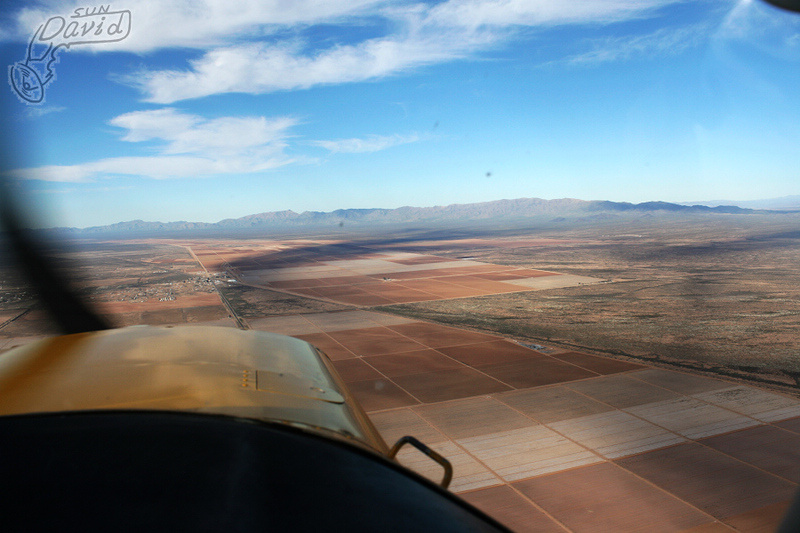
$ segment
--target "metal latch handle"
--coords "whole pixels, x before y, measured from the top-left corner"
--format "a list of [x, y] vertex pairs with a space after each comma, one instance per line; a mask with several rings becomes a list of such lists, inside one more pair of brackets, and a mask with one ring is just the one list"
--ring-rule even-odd
[[447, 488], [451, 482], [453, 474], [453, 468], [450, 462], [441, 455], [414, 437], [410, 436], [403, 436], [395, 443], [389, 452], [388, 457], [394, 459], [401, 447], [409, 443], [444, 468], [444, 476], [440, 484], [443, 488]]

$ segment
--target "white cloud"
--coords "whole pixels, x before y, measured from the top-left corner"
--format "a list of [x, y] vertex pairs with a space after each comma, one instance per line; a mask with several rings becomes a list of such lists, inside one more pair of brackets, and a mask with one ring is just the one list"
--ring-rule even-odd
[[195, 156], [150, 156], [109, 158], [82, 164], [63, 166], [50, 166], [13, 170], [10, 175], [19, 179], [24, 179], [57, 182], [87, 182], [99, 177], [108, 177], [125, 175], [160, 179], [191, 178], [222, 174], [230, 174], [249, 173], [267, 170], [288, 164], [295, 161], [277, 152], [271, 157], [266, 153], [261, 155], [266, 157], [207, 158]]
[[[560, 0], [450, 0], [431, 7], [424, 4], [373, 9], [371, 15], [385, 18], [393, 30], [386, 35], [348, 44], [336, 44], [324, 49], [308, 49], [307, 43], [296, 36], [275, 42], [270, 39], [213, 46], [198, 59], [190, 61], [188, 69], [142, 70], [121, 79], [144, 92], [146, 101], [165, 104], [217, 94], [236, 92], [259, 94], [283, 90], [304, 89], [318, 85], [360, 82], [394, 75], [422, 66], [467, 57], [506, 42], [518, 28], [573, 23], [606, 23], [644, 16], [661, 6], [679, 0], [587, 0], [580, 2], [564, 2]], [[359, 21], [344, 17], [346, 10], [341, 8], [335, 18], [342, 30]], [[365, 15], [372, 6], [367, 3], [360, 3], [347, 13]]]
[[[232, 38], [261, 37], [288, 27], [333, 22], [360, 14], [382, 0], [151, 0], [120, 0], [111, 4], [112, 11], [127, 10], [131, 12], [131, 33], [124, 41], [99, 45], [75, 46], [74, 50], [132, 51], [140, 53], [165, 48], [177, 47], [202, 49], [230, 42]], [[67, 17], [77, 9], [96, 5], [80, 0], [51, 0], [39, 2], [37, 6], [24, 8], [16, 15], [17, 27], [14, 35], [17, 39], [28, 40], [40, 25], [53, 16]], [[12, 32], [6, 31], [6, 38]]]
[[[94, 46], [77, 46], [73, 50], [102, 50], [147, 52], [167, 48], [191, 48], [204, 51], [202, 55], [181, 69], [144, 69], [118, 79], [141, 90], [146, 101], [165, 104], [217, 94], [236, 92], [255, 94], [307, 88], [318, 85], [360, 82], [394, 75], [422, 66], [467, 57], [507, 42], [521, 27], [540, 27], [561, 24], [603, 24], [652, 15], [661, 6], [683, 0], [583, 0], [576, 2], [560, 0], [449, 0], [438, 3], [409, 3], [402, 0], [128, 0], [113, 5], [113, 9], [128, 9], [131, 13], [131, 33], [124, 41]], [[67, 15], [75, 9], [87, 7], [81, 0], [50, 0], [36, 7], [23, 8], [17, 15], [18, 37], [27, 39], [44, 20], [55, 14]], [[324, 48], [312, 47], [302, 36], [320, 24], [347, 34], [351, 28], [369, 23], [383, 33], [357, 42], [334, 42]]]
[[715, 45], [719, 48], [738, 41], [756, 49], [761, 52], [786, 61], [796, 62], [800, 56], [800, 18], [796, 14], [775, 8], [763, 2], [754, 2], [750, 0], [740, 0], [729, 12], [715, 34]]
[[42, 106], [38, 107], [28, 106], [26, 110], [27, 115], [32, 118], [36, 118], [47, 115], [47, 114], [65, 111], [68, 108], [61, 106]]
[[409, 135], [401, 135], [383, 136], [373, 135], [362, 139], [358, 138], [345, 139], [333, 141], [314, 141], [310, 144], [324, 148], [333, 153], [363, 153], [380, 151], [395, 146], [416, 142], [420, 140], [419, 134], [411, 134]]
[[75, 165], [51, 166], [15, 170], [10, 173], [16, 178], [60, 182], [86, 182], [98, 177], [121, 175], [140, 176], [158, 179], [195, 177], [222, 174], [252, 173], [282, 166], [296, 161], [284, 154], [290, 130], [298, 121], [290, 117], [267, 119], [263, 117], [225, 117], [209, 120], [196, 115], [185, 114], [171, 108], [134, 112], [115, 117], [110, 124], [127, 130], [121, 139], [130, 142], [157, 141], [159, 155], [109, 158]]
[[39, 195], [62, 194], [82, 194], [87, 191], [98, 192], [107, 192], [125, 190], [135, 190], [133, 186], [128, 185], [126, 186], [112, 186], [90, 187], [73, 187], [53, 189], [38, 189], [26, 190], [25, 194]]
[[635, 35], [597, 40], [592, 43], [590, 51], [567, 58], [566, 62], [575, 64], [586, 63], [598, 63], [612, 61], [625, 60], [637, 57], [648, 57], [670, 55], [675, 55], [700, 44], [708, 39], [711, 31], [710, 25], [698, 24], [691, 26], [676, 28], [664, 28], [645, 35]]
[[291, 117], [281, 117], [268, 120], [264, 117], [225, 117], [209, 120], [199, 116], [181, 113], [173, 108], [165, 108], [157, 110], [132, 112], [118, 116], [111, 120], [109, 124], [128, 130], [121, 140], [132, 142], [158, 140], [165, 143], [161, 150], [165, 154], [192, 154], [218, 156], [241, 155], [253, 152], [273, 151], [275, 147], [281, 147], [289, 129], [298, 124], [297, 120]]
[[[183, 113], [173, 108], [131, 112], [113, 118], [108, 124], [125, 130], [120, 140], [133, 143], [153, 142], [157, 153], [151, 156], [116, 157], [72, 165], [55, 165], [13, 170], [7, 174], [19, 179], [69, 183], [89, 182], [103, 177], [133, 176], [157, 179], [188, 178], [216, 175], [253, 173], [307, 160], [290, 157], [285, 153], [292, 128], [299, 123], [294, 117], [224, 117], [209, 119], [196, 115]], [[418, 134], [408, 134], [346, 139], [330, 141], [311, 141], [307, 143], [335, 153], [360, 153], [373, 152], [422, 140]]]
[[314, 54], [304, 54], [298, 45], [274, 45], [255, 43], [214, 49], [192, 63], [189, 71], [168, 70], [139, 72], [125, 78], [125, 82], [137, 87], [148, 95], [146, 101], [157, 103], [171, 103], [181, 100], [231, 92], [258, 94], [281, 90], [302, 89], [322, 84], [357, 82], [393, 75], [404, 70], [461, 56], [470, 48], [472, 44], [440, 38], [379, 39], [369, 40], [353, 46], [339, 46]]
[[675, 0], [587, 0], [575, 1], [553, 0], [449, 0], [433, 8], [430, 13], [430, 20], [445, 26], [477, 27], [482, 25], [503, 26], [534, 26], [583, 23], [609, 23], [643, 16], [656, 8], [675, 2]]
[[15, 178], [55, 182], [80, 182], [87, 181], [91, 173], [81, 165], [63, 166], [52, 165], [25, 169], [19, 169], [8, 171], [9, 175]]
[[[401, 0], [206, 0], [126, 0], [110, 4], [112, 11], [127, 10], [131, 12], [131, 33], [124, 41], [94, 46], [95, 50], [146, 52], [164, 48], [177, 47], [202, 49], [227, 44], [245, 38], [262, 38], [287, 29], [301, 28], [317, 24], [337, 24], [352, 23], [363, 17], [374, 16], [393, 19], [413, 13], [426, 18], [428, 25], [473, 28], [481, 25], [506, 26], [617, 21], [640, 15], [653, 9], [678, 0], [582, 0], [578, 2], [566, 2], [562, 0], [451, 0], [430, 6], [424, 3], [410, 4]], [[86, 9], [89, 4], [82, 0], [40, 0], [37, 5], [23, 7], [16, 15], [16, 29], [4, 29], [0, 37], [28, 40], [40, 25], [53, 16], [69, 17], [77, 9]]]

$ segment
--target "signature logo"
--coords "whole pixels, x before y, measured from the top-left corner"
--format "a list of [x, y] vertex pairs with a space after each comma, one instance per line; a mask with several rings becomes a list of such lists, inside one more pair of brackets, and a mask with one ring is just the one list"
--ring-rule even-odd
[[[131, 33], [131, 14], [130, 10], [112, 11], [110, 5], [89, 8], [77, 8], [68, 17], [58, 16], [50, 17], [44, 24], [40, 25], [29, 42], [25, 60], [9, 66], [9, 84], [21, 101], [27, 104], [39, 104], [44, 101], [46, 85], [55, 79], [53, 64], [58, 61], [57, 52], [62, 48], [68, 49], [72, 46], [90, 44], [110, 43], [122, 41]], [[35, 49], [37, 45], [47, 47], [42, 53], [36, 54]]]

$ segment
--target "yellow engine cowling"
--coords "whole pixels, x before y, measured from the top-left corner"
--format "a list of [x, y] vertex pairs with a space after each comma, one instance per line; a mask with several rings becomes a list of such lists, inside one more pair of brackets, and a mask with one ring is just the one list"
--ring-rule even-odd
[[385, 455], [388, 451], [385, 443], [336, 373], [327, 357], [307, 342], [282, 335], [220, 327], [185, 326], [165, 327], [136, 326], [127, 328], [54, 337], [14, 349], [0, 355], [0, 415], [97, 410], [165, 410], [216, 414], [287, 424], [349, 441]]

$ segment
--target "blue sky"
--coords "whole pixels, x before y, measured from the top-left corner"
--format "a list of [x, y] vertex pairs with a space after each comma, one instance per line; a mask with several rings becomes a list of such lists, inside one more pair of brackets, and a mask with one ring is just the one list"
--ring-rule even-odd
[[[206, 1], [118, 0], [109, 11], [130, 11], [130, 31], [123, 41], [75, 45], [56, 51], [55, 78], [44, 86], [44, 102], [26, 105], [7, 85], [2, 108], [14, 137], [15, 159], [6, 175], [12, 176], [25, 199], [49, 215], [44, 224], [82, 227], [135, 219], [214, 221], [267, 211], [442, 205], [524, 197], [651, 201], [747, 200], [800, 194], [800, 18], [756, 1], [584, 0], [447, 0], [436, 2], [378, 0]], [[40, 26], [57, 15], [70, 22], [76, 8], [98, 7], [84, 2], [56, 1], [3, 3], [0, 52], [7, 67], [25, 60], [28, 43]], [[62, 33], [51, 38], [55, 44], [69, 42]], [[98, 21], [99, 14], [74, 20]], [[41, 62], [31, 67], [46, 75]]]

